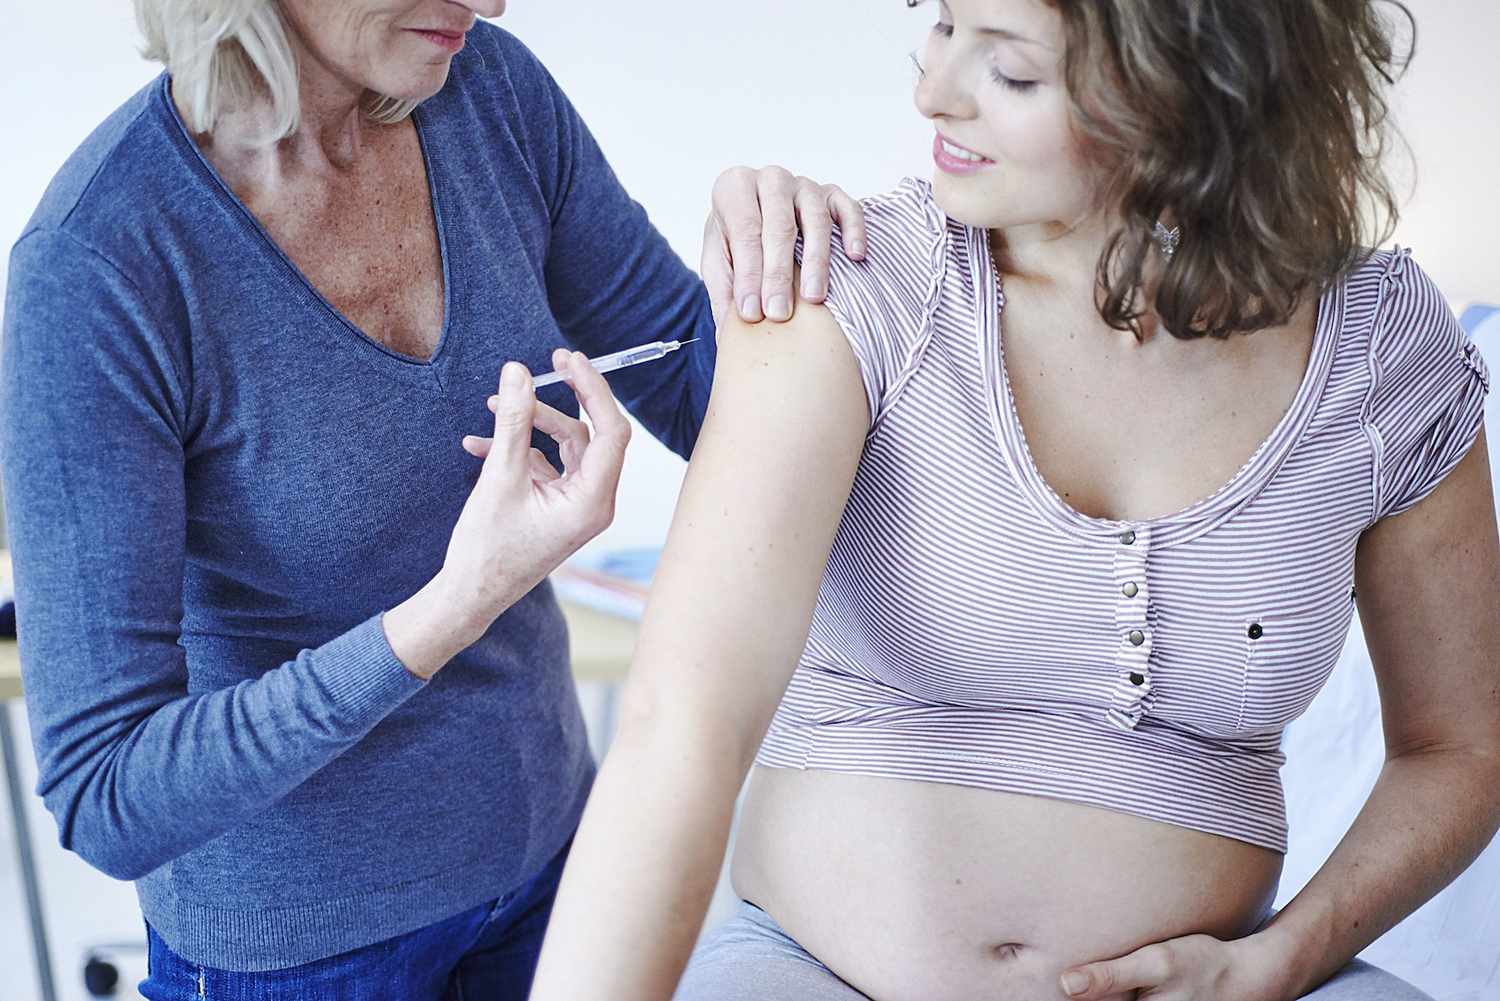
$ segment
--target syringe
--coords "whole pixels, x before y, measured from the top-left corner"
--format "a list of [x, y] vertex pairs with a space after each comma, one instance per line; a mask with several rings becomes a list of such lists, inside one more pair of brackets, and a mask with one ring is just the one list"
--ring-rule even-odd
[[[687, 344], [693, 343], [697, 338], [686, 341], [659, 341], [592, 359], [590, 363], [600, 374], [659, 359]], [[564, 374], [553, 372], [533, 379], [534, 388], [540, 388], [563, 380]]]

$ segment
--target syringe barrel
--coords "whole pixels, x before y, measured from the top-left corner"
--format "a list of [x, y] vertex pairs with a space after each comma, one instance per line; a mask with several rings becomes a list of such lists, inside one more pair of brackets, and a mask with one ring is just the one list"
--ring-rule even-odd
[[596, 369], [603, 372], [655, 360], [664, 356], [667, 352], [665, 346], [661, 342], [634, 348], [593, 359], [593, 364]]

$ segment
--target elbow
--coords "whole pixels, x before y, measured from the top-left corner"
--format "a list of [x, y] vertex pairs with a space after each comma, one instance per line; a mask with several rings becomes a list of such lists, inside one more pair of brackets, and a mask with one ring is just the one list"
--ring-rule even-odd
[[108, 810], [102, 807], [90, 807], [80, 802], [47, 796], [44, 801], [57, 824], [59, 845], [105, 875], [123, 882], [135, 882], [172, 859], [159, 848], [145, 849], [128, 837], [118, 819], [108, 819]]
[[160, 863], [144, 859], [139, 855], [106, 848], [102, 850], [96, 848], [89, 851], [79, 849], [74, 852], [92, 867], [105, 875], [122, 882], [134, 882], [142, 878], [159, 867]]
[[59, 838], [60, 843], [64, 849], [71, 851], [96, 870], [118, 881], [135, 882], [171, 860], [166, 857], [157, 857], [159, 853], [142, 851], [140, 846], [132, 845], [126, 837], [117, 834], [110, 836], [82, 838]]
[[745, 713], [725, 712], [723, 706], [704, 703], [678, 692], [645, 683], [639, 674], [628, 680], [621, 700], [619, 722], [610, 753], [650, 761], [679, 774], [685, 769], [699, 774], [706, 779], [722, 779], [731, 783], [736, 791], [754, 762], [765, 727], [756, 727]]

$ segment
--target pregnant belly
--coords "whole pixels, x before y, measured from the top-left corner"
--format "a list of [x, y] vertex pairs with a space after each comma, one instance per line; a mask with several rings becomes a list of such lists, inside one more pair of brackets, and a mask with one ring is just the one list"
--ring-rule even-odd
[[811, 954], [874, 1001], [1066, 1001], [1057, 977], [1070, 966], [1124, 955], [1146, 944], [1198, 932], [1229, 940], [1249, 934], [1272, 904], [1281, 871], [1282, 855], [1244, 842], [1067, 801], [954, 786], [817, 771], [756, 767], [742, 809], [731, 872], [736, 893], [762, 908]]

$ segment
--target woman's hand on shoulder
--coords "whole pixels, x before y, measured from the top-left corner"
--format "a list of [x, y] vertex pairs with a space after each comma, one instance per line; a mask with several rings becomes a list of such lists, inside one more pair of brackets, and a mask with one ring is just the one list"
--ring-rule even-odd
[[[413, 674], [429, 678], [461, 649], [479, 638], [495, 619], [612, 522], [617, 488], [631, 430], [607, 383], [582, 354], [558, 348], [552, 356], [556, 371], [564, 373], [594, 428], [537, 400], [531, 375], [521, 363], [509, 362], [502, 369], [498, 394], [488, 402], [495, 415], [494, 437], [464, 436], [463, 448], [484, 463], [452, 531], [442, 568], [425, 592], [386, 614], [385, 625], [393, 650]], [[560, 474], [531, 442], [533, 427], [557, 440], [565, 470]]]
[[716, 320], [721, 323], [731, 303], [741, 319], [754, 323], [766, 317], [779, 322], [790, 319], [797, 296], [792, 294], [795, 245], [799, 230], [804, 237], [801, 299], [821, 304], [827, 293], [833, 224], [839, 223], [844, 251], [852, 259], [863, 260], [866, 244], [863, 212], [858, 202], [835, 185], [824, 185], [776, 166], [757, 169], [740, 166], [725, 171], [714, 182], [713, 206], [706, 223], [700, 272], [708, 289]]

